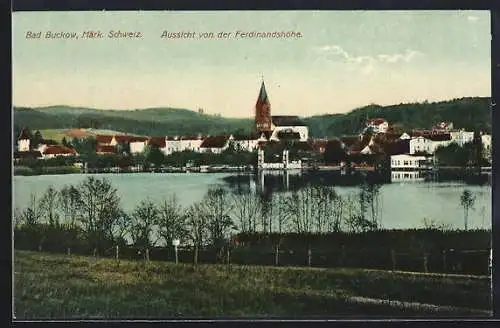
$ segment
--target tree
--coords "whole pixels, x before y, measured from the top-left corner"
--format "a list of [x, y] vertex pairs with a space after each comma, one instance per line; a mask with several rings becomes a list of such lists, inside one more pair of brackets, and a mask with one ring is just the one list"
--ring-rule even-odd
[[337, 164], [341, 162], [346, 160], [347, 156], [345, 149], [343, 148], [341, 142], [329, 141], [325, 147], [325, 151], [323, 155], [324, 162], [328, 164]]
[[249, 191], [238, 190], [240, 191], [235, 192], [233, 196], [233, 215], [236, 219], [238, 223], [239, 230], [244, 233], [249, 232], [256, 232], [256, 223], [259, 216], [260, 210], [261, 210], [257, 195]]
[[207, 237], [207, 223], [204, 216], [202, 212], [202, 207], [201, 203], [195, 203], [189, 207], [186, 211], [184, 215], [185, 221], [187, 225], [187, 239], [192, 243], [194, 247], [193, 258], [193, 263], [196, 265], [198, 261], [199, 250], [203, 247], [206, 241]]
[[130, 229], [131, 235], [134, 245], [145, 251], [146, 260], [149, 260], [149, 249], [155, 246], [159, 238], [155, 234], [159, 218], [159, 211], [155, 204], [151, 200], [147, 199], [140, 202], [140, 204], [136, 206], [131, 216], [132, 222], [131, 220]]
[[77, 186], [79, 196], [78, 205], [81, 210], [81, 214], [78, 219], [81, 224], [82, 229], [88, 241], [90, 246], [94, 247], [94, 253], [96, 254], [103, 251], [105, 246], [110, 246], [109, 243], [113, 240], [112, 231], [114, 221], [121, 215], [122, 211], [120, 207], [120, 199], [117, 194], [117, 191], [106, 178], [100, 179], [90, 176]]
[[146, 162], [152, 164], [156, 166], [160, 166], [164, 164], [165, 160], [165, 156], [158, 147], [152, 146], [147, 146], [144, 151], [145, 157]]
[[185, 217], [183, 216], [182, 209], [175, 194], [174, 194], [169, 198], [164, 200], [159, 209], [159, 219], [158, 224], [159, 234], [167, 246], [171, 245], [174, 239], [179, 239], [182, 243], [186, 242], [187, 236], [187, 228], [185, 222]]
[[235, 228], [235, 227], [230, 215], [232, 211], [232, 205], [227, 191], [221, 187], [217, 187], [213, 188], [210, 188], [203, 199], [202, 208], [202, 212], [207, 222], [207, 227], [209, 234], [210, 243], [214, 249], [218, 251], [218, 257], [221, 257], [228, 240], [230, 231]]
[[34, 134], [32, 138], [31, 139], [30, 143], [30, 147], [34, 149], [38, 148], [38, 147], [41, 143], [43, 141], [43, 137], [40, 131], [38, 129]]
[[464, 224], [465, 230], [468, 230], [468, 218], [469, 210], [474, 208], [473, 207], [475, 202], [475, 197], [470, 190], [466, 189], [465, 189], [461, 195], [460, 198], [460, 202], [462, 206], [464, 209]]
[[71, 147], [71, 144], [67, 141], [66, 137], [63, 137], [61, 141], [62, 145], [66, 147]]
[[40, 200], [40, 205], [41, 209], [48, 220], [49, 226], [57, 226], [59, 223], [59, 219], [57, 211], [59, 195], [57, 190], [53, 186], [49, 186], [45, 193], [42, 196]]

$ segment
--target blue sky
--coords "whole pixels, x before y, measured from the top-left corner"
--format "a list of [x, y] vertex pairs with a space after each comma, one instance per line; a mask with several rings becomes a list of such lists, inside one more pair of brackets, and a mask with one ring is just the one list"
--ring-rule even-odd
[[[388, 12], [366, 11], [307, 11], [163, 12], [102, 12], [17, 12], [13, 14], [13, 104], [17, 106], [38, 106], [61, 105], [84, 106], [103, 109], [129, 109], [155, 107], [204, 108], [207, 113], [236, 117], [251, 117], [263, 74], [274, 115], [307, 115], [344, 112], [372, 103], [385, 105], [427, 100], [435, 101], [467, 96], [490, 96], [490, 16], [488, 11], [394, 11]], [[234, 32], [238, 30], [248, 32], [296, 31], [302, 33], [302, 38], [280, 39], [199, 39], [165, 40], [160, 37], [164, 30], [171, 32]], [[101, 31], [106, 37], [110, 30], [141, 32], [143, 37], [139, 39], [112, 39], [84, 40], [80, 35], [87, 30]], [[47, 32], [75, 32], [81, 37], [77, 40], [50, 40], [42, 37]], [[27, 31], [42, 32], [41, 40], [25, 38]]]

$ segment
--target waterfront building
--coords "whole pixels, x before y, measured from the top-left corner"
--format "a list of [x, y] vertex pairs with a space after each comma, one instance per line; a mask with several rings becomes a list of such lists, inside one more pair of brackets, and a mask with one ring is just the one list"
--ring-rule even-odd
[[396, 181], [421, 180], [424, 178], [422, 172], [426, 169], [427, 157], [423, 156], [418, 156], [406, 154], [401, 154], [397, 155], [392, 155], [390, 160], [391, 168], [391, 181]]
[[442, 134], [421, 135], [411, 139], [409, 144], [410, 148], [410, 154], [415, 154], [422, 153], [433, 154], [438, 147], [447, 146], [452, 142], [450, 133], [446, 133]]
[[42, 153], [42, 158], [46, 159], [49, 158], [53, 158], [63, 156], [78, 156], [78, 153], [73, 149], [68, 147], [57, 145], [51, 145], [46, 147]]

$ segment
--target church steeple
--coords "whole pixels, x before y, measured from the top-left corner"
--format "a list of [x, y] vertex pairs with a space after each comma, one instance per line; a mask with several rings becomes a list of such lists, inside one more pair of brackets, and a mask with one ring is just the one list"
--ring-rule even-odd
[[261, 87], [259, 93], [257, 101], [255, 107], [255, 118], [256, 130], [260, 132], [269, 131], [271, 130], [271, 121], [270, 104], [266, 90], [264, 81], [262, 76]]

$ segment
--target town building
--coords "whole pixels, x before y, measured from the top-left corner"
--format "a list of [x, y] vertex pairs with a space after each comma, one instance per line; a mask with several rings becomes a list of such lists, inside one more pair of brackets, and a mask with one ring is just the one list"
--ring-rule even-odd
[[264, 81], [262, 82], [255, 108], [255, 130], [259, 133], [268, 133], [269, 137], [268, 140], [273, 140], [278, 141], [282, 139], [288, 138], [300, 141], [307, 141], [309, 137], [307, 125], [296, 116], [271, 116], [271, 107], [265, 86]]
[[30, 138], [28, 130], [29, 129], [23, 128], [18, 138], [17, 148], [19, 152], [27, 152], [31, 150], [30, 147]]
[[200, 147], [200, 152], [205, 153], [212, 153], [219, 154], [221, 153], [229, 147], [230, 142], [234, 140], [233, 136], [232, 135], [226, 136], [210, 136], [205, 138], [202, 143]]
[[384, 133], [388, 132], [389, 124], [385, 119], [381, 118], [373, 118], [375, 119], [370, 119], [366, 121], [365, 126], [365, 130], [370, 130], [375, 133]]
[[430, 134], [425, 136], [421, 135], [411, 139], [409, 144], [410, 148], [410, 154], [414, 154], [425, 153], [430, 155], [435, 153], [436, 149], [439, 147], [443, 147], [447, 146], [452, 142], [450, 133], [446, 133], [442, 134]]
[[68, 147], [57, 145], [51, 145], [46, 147], [42, 153], [42, 158], [46, 159], [49, 158], [53, 158], [62, 156], [66, 157], [67, 156], [78, 156], [78, 153], [73, 149]]

